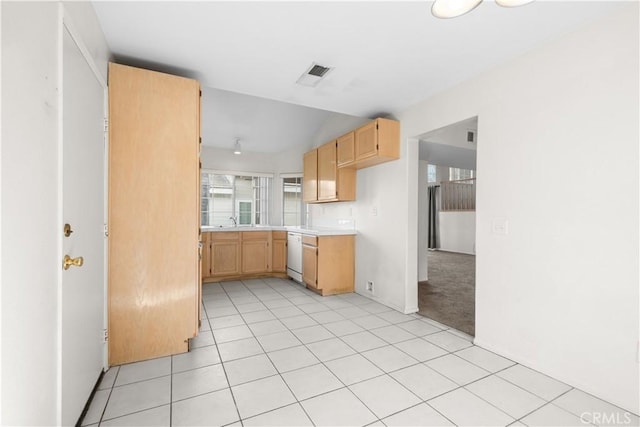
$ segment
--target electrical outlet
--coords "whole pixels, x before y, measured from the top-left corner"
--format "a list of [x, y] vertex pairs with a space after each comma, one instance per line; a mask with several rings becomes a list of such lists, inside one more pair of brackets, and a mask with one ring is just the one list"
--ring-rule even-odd
[[373, 281], [367, 281], [366, 284], [366, 290], [372, 292], [373, 292], [374, 288], [374, 284]]

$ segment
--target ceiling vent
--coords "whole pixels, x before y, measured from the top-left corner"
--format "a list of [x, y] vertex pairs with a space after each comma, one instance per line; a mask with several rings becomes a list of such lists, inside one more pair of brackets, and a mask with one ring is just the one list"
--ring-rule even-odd
[[475, 143], [475, 132], [471, 130], [470, 130], [468, 131], [467, 132], [467, 143], [471, 144]]
[[312, 63], [312, 65], [301, 75], [296, 83], [304, 86], [313, 87], [317, 86], [320, 81], [325, 78], [328, 73], [332, 70], [332, 68], [323, 66], [316, 63]]

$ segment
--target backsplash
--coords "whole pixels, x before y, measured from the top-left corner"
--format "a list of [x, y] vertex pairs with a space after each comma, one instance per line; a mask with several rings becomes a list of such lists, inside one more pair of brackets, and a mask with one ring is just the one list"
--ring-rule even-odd
[[355, 219], [353, 216], [353, 203], [331, 203], [329, 204], [318, 204], [308, 205], [308, 211], [307, 226], [315, 228], [350, 229], [356, 229]]

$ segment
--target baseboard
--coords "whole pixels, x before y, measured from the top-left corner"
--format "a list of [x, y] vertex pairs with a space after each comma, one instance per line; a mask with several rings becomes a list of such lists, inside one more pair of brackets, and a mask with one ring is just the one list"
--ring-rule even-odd
[[542, 374], [564, 383], [570, 386], [592, 395], [613, 405], [617, 406], [626, 411], [637, 416], [639, 416], [633, 410], [623, 406], [618, 402], [612, 401], [593, 390], [591, 386], [567, 377], [563, 372], [557, 372], [553, 370], [548, 370], [542, 367], [528, 359], [515, 355], [510, 352], [489, 343], [483, 340], [475, 338], [473, 342], [477, 346], [492, 352], [496, 354]]

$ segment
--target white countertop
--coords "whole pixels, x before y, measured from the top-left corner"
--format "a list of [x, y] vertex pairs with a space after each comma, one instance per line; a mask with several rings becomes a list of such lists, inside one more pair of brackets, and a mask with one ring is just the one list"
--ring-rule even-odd
[[236, 232], [240, 231], [244, 232], [259, 231], [287, 231], [320, 236], [341, 235], [356, 235], [357, 231], [354, 229], [341, 229], [325, 227], [296, 227], [274, 226], [249, 226], [227, 227], [221, 227], [205, 226], [201, 228], [203, 232]]
[[304, 234], [308, 234], [320, 236], [341, 235], [356, 235], [357, 231], [354, 229], [344, 229], [325, 227], [286, 227], [287, 231], [299, 233]]

